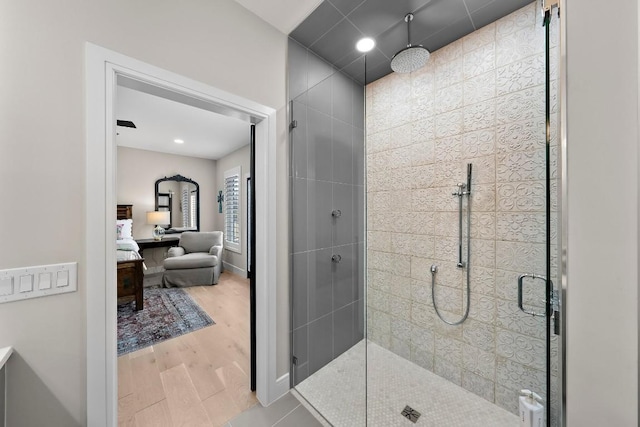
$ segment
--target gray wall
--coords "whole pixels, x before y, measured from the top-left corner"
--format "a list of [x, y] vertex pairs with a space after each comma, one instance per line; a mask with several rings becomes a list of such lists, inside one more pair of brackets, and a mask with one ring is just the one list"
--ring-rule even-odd
[[[298, 360], [292, 381], [295, 385], [322, 367], [363, 338], [364, 318], [363, 308], [364, 304], [364, 93], [363, 87], [339, 72], [293, 40], [289, 40], [289, 95], [292, 118], [297, 121], [297, 127], [291, 131], [291, 161], [290, 176], [292, 192], [292, 329], [292, 353]], [[342, 257], [341, 263], [334, 263], [331, 259], [335, 253]], [[337, 218], [331, 217], [335, 208], [343, 213]]]

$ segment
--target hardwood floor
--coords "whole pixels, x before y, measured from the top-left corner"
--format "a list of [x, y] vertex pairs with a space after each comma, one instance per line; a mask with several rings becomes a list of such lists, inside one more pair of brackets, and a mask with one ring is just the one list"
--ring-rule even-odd
[[167, 426], [222, 426], [235, 416], [257, 403], [255, 395], [250, 389], [250, 350], [249, 283], [247, 279], [226, 272], [221, 275], [219, 285], [184, 288], [211, 317], [216, 324], [123, 356], [118, 358], [118, 426], [152, 427]]

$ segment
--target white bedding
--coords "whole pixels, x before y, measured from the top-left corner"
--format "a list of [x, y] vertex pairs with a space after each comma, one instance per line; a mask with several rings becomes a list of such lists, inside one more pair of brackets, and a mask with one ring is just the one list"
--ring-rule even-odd
[[116, 240], [117, 254], [117, 261], [124, 261], [128, 260], [141, 259], [139, 252], [139, 247], [136, 241], [132, 239], [120, 239]]

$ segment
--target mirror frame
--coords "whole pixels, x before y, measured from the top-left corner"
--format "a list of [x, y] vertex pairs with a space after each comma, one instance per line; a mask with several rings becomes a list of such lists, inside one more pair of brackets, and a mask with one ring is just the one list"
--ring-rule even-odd
[[[161, 182], [171, 181], [184, 182], [190, 183], [195, 185], [197, 193], [196, 196], [196, 231], [200, 232], [200, 209], [199, 184], [196, 182], [179, 174], [173, 176], [161, 178], [155, 181], [155, 210], [158, 210], [158, 204], [159, 186]], [[165, 230], [170, 230], [170, 228], [165, 227]], [[179, 231], [174, 233], [180, 233]]]

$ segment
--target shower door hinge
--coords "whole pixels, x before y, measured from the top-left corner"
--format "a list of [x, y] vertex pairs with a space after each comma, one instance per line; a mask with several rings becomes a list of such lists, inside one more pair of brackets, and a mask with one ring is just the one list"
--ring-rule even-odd
[[296, 356], [292, 356], [292, 364], [295, 366], [297, 366], [298, 360]]
[[541, 0], [542, 13], [543, 15], [547, 12], [551, 11], [553, 7], [558, 7], [559, 9], [559, 0]]
[[298, 123], [297, 120], [292, 120], [289, 127], [291, 131], [293, 129], [294, 129], [298, 127]]

